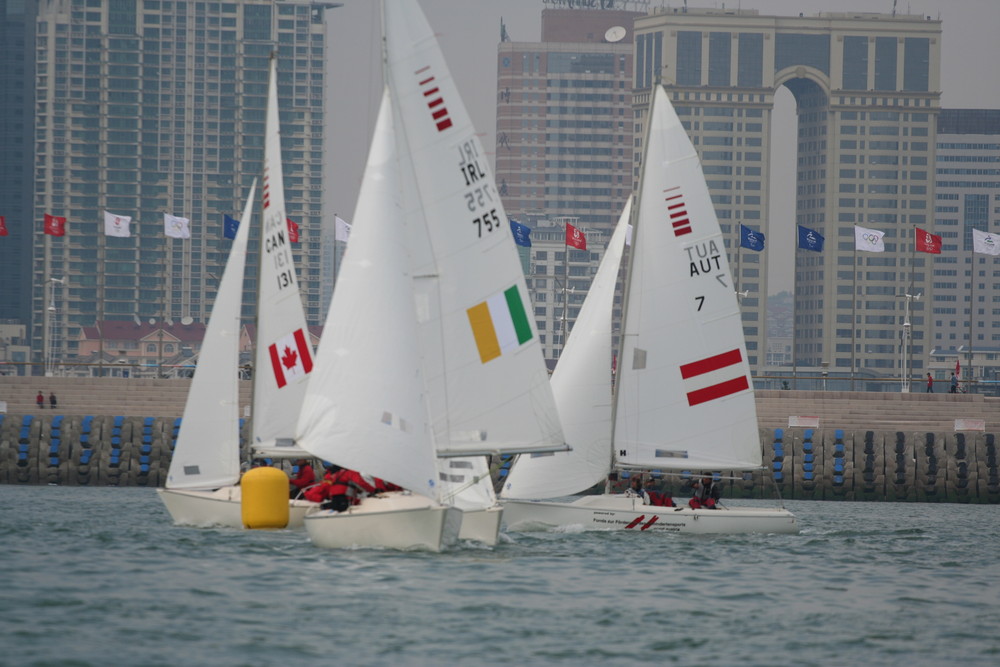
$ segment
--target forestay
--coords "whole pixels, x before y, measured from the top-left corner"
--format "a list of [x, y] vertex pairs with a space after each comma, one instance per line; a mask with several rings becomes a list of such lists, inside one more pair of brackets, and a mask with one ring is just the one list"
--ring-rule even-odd
[[[433, 432], [439, 455], [450, 456], [566, 449], [532, 315], [530, 299], [506, 215], [497, 192], [488, 161], [431, 30], [415, 2], [385, 0], [385, 26], [387, 77], [399, 118], [400, 158], [404, 166], [404, 215], [409, 225], [409, 246], [414, 267], [415, 297]], [[486, 49], [477, 57], [490, 57]]]
[[619, 359], [612, 449], [621, 465], [669, 469], [726, 470], [759, 468], [762, 460], [754, 398], [739, 309], [723, 239], [697, 155], [662, 87], [656, 87], [649, 119], [630, 259], [621, 354]]

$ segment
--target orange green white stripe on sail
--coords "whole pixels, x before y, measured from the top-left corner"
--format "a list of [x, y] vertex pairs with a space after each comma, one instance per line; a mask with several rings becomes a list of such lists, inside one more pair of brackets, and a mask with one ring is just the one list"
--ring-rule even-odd
[[533, 338], [533, 334], [520, 293], [516, 285], [502, 292], [490, 296], [487, 300], [466, 310], [482, 363], [486, 363], [516, 348]]

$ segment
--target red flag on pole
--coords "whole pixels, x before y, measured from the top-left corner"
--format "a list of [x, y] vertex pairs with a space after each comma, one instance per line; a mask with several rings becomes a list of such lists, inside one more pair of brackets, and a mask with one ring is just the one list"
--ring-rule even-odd
[[0, 216], [0, 236], [8, 236], [9, 234], [5, 224], [5, 216]]
[[916, 242], [915, 246], [917, 251], [934, 254], [941, 254], [942, 240], [941, 236], [932, 234], [920, 228], [915, 228]]
[[956, 358], [956, 362], [955, 373], [956, 377], [960, 379], [961, 377], [961, 373], [960, 360]]
[[289, 239], [291, 243], [299, 243], [299, 228], [297, 224], [290, 219], [286, 218], [289, 234]]
[[581, 250], [587, 250], [586, 239], [584, 233], [567, 222], [566, 227], [566, 235], [565, 244]]
[[65, 236], [65, 230], [66, 218], [64, 217], [45, 214], [44, 217], [44, 233], [53, 236]]

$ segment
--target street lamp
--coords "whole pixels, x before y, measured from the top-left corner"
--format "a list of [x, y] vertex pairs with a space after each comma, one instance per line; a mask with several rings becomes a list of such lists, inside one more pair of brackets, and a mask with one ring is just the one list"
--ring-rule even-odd
[[[163, 378], [162, 364], [163, 358], [163, 340], [164, 332], [163, 327], [166, 326], [173, 327], [173, 321], [171, 317], [166, 317], [159, 323], [158, 332], [158, 353], [157, 374], [157, 378]], [[152, 325], [156, 325], [156, 318], [150, 318], [149, 323]]]
[[909, 317], [910, 307], [911, 300], [920, 300], [922, 293], [918, 293], [914, 295], [907, 293], [903, 295], [897, 295], [897, 298], [904, 298], [905, 302], [904, 321], [902, 326], [900, 352], [901, 356], [901, 393], [909, 393], [910, 389], [910, 381], [908, 364], [910, 348], [911, 332], [911, 325]]

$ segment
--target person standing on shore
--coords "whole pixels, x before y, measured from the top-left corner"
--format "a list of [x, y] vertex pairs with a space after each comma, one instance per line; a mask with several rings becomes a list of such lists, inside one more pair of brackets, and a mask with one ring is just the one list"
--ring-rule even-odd
[[926, 393], [933, 393], [933, 378], [930, 372], [928, 372], [927, 375]]
[[45, 399], [42, 391], [39, 391], [36, 397], [36, 405], [38, 409], [44, 409], [44, 405]]
[[957, 393], [958, 385], [958, 380], [955, 374], [952, 372], [950, 383], [950, 393]]
[[50, 392], [49, 399], [50, 409], [55, 410], [57, 406], [57, 398], [54, 392]]

